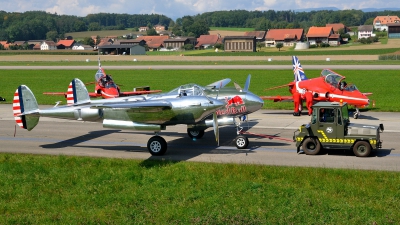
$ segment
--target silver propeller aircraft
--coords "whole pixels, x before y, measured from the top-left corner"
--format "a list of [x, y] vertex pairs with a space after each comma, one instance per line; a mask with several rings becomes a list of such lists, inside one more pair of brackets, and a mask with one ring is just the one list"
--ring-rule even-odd
[[[231, 79], [225, 79], [203, 87], [195, 84], [183, 85], [168, 93], [156, 95], [130, 96], [111, 99], [91, 100], [88, 92], [83, 82], [78, 79], [73, 79], [69, 86], [67, 97], [72, 104], [45, 109], [39, 109], [38, 104], [31, 90], [25, 85], [19, 86], [14, 95], [13, 111], [16, 122], [20, 127], [30, 131], [37, 125], [41, 116], [74, 120], [102, 122], [104, 128], [126, 129], [144, 131], [154, 131], [156, 135], [150, 138], [147, 144], [148, 151], [153, 155], [164, 155], [167, 149], [167, 144], [164, 138], [158, 136], [158, 132], [171, 125], [184, 124], [188, 125], [188, 135], [193, 138], [201, 138], [208, 127], [214, 127], [217, 144], [219, 140], [218, 124], [234, 124], [234, 118], [253, 112], [261, 108], [264, 101], [257, 96], [247, 91], [250, 80], [250, 75], [243, 90], [238, 86], [234, 88], [223, 88]], [[237, 148], [246, 148], [249, 140], [243, 136], [237, 140]]]

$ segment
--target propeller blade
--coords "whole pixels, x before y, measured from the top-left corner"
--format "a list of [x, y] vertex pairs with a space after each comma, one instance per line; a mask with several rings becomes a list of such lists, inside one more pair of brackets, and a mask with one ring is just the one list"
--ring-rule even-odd
[[214, 111], [213, 116], [213, 127], [216, 140], [217, 144], [218, 147], [219, 145], [219, 131], [218, 122], [217, 115]]
[[242, 90], [242, 89], [239, 84], [238, 85], [235, 81], [234, 84], [234, 85], [236, 89], [237, 90], [241, 92]]

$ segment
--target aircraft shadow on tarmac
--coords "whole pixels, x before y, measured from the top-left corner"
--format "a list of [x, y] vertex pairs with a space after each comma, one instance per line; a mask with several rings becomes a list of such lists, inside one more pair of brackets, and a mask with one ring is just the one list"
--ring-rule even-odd
[[[195, 140], [189, 138], [186, 133], [168, 132], [161, 132], [160, 135], [163, 136], [177, 137], [177, 138], [168, 142], [168, 150], [166, 154], [162, 156], [151, 156], [149, 153], [149, 160], [154, 159], [168, 159], [178, 161], [184, 161], [203, 154], [250, 154], [259, 148], [264, 147], [276, 147], [289, 145], [287, 143], [275, 142], [271, 141], [267, 138], [262, 138], [250, 135], [245, 135], [250, 139], [250, 143], [247, 149], [237, 149], [234, 143], [234, 139], [236, 138], [236, 128], [233, 126], [220, 126], [220, 146], [218, 147], [216, 143], [214, 133], [212, 128], [207, 129], [203, 138]], [[104, 144], [104, 145], [97, 143], [95, 139], [114, 133], [136, 133], [135, 131], [107, 130], [101, 130], [99, 131], [92, 131], [86, 134], [65, 140], [50, 144], [41, 145], [42, 148], [53, 149], [71, 147], [89, 148], [110, 151], [143, 152], [148, 152], [147, 148], [145, 143], [135, 145], [129, 144]], [[250, 129], [259, 122], [253, 121], [245, 125], [245, 130]], [[140, 133], [150, 137], [154, 135], [153, 131], [146, 133]], [[85, 142], [91, 141], [92, 139], [93, 141], [91, 145], [85, 145]]]
[[121, 131], [119, 130], [100, 130], [98, 131], [92, 131], [84, 135], [79, 136], [65, 140], [56, 143], [50, 144], [40, 145], [40, 147], [45, 148], [49, 148], [47, 149], [54, 148], [61, 148], [70, 147], [74, 145], [88, 141], [104, 136]]

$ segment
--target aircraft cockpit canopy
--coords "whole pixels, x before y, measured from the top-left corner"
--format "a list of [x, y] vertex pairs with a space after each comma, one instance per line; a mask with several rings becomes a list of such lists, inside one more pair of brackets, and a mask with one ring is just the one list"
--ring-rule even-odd
[[179, 87], [174, 89], [167, 94], [173, 95], [188, 96], [200, 96], [204, 95], [203, 91], [204, 89], [205, 88], [196, 84], [190, 83], [191, 84], [187, 84], [179, 86]]
[[344, 89], [347, 85], [345, 81], [344, 82], [345, 77], [333, 71], [328, 69], [325, 69], [321, 71], [321, 76], [325, 77], [325, 82], [332, 85], [333, 86], [337, 88]]

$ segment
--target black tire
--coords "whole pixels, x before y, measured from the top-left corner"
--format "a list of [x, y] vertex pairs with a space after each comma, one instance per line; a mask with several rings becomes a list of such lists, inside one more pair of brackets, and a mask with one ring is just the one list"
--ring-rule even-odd
[[358, 113], [354, 113], [353, 117], [354, 119], [358, 119], [359, 115]]
[[353, 147], [353, 151], [356, 156], [359, 157], [366, 157], [370, 155], [371, 151], [371, 146], [368, 142], [364, 141], [358, 141]]
[[167, 150], [167, 144], [164, 138], [163, 138], [159, 136], [154, 136], [150, 138], [147, 144], [147, 148], [151, 155], [155, 156], [159, 156], [164, 155]]
[[188, 136], [192, 139], [194, 138], [199, 139], [201, 139], [203, 136], [205, 132], [203, 131], [205, 130], [196, 130], [188, 128], [187, 131]]
[[302, 148], [305, 154], [310, 155], [316, 155], [320, 152], [321, 148], [321, 145], [318, 139], [310, 137], [309, 137], [305, 139], [302, 144]]
[[242, 135], [240, 135], [236, 137], [235, 140], [235, 144], [238, 149], [246, 149], [249, 143], [249, 141], [247, 137]]

